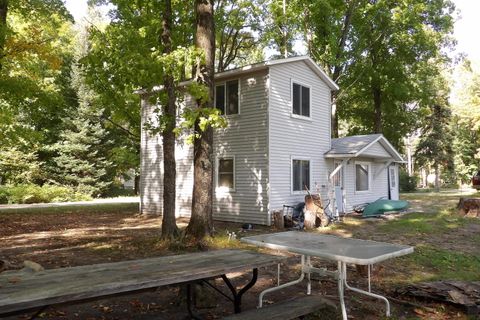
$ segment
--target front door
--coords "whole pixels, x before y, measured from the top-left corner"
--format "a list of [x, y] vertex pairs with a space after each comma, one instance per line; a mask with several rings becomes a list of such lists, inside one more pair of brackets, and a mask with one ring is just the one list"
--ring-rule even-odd
[[399, 198], [399, 194], [398, 181], [397, 166], [393, 165], [389, 167], [389, 184], [390, 192], [389, 192], [391, 201], [392, 200], [398, 200]]

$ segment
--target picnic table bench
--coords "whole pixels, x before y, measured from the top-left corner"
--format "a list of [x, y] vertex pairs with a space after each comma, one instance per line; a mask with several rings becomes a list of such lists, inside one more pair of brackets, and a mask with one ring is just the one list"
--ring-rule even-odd
[[[0, 274], [0, 317], [33, 311], [37, 311], [36, 315], [48, 306], [93, 300], [114, 295], [133, 293], [168, 285], [185, 284], [221, 277], [228, 287], [232, 295], [229, 299], [233, 302], [235, 314], [240, 312], [242, 295], [254, 285], [257, 279], [259, 268], [279, 263], [286, 258], [283, 257], [243, 250], [219, 250], [212, 251], [118, 262], [46, 270], [37, 272], [8, 271]], [[250, 282], [238, 291], [226, 275], [229, 273], [251, 271], [252, 277]], [[192, 317], [196, 318], [190, 308], [190, 288], [187, 292], [188, 311]]]

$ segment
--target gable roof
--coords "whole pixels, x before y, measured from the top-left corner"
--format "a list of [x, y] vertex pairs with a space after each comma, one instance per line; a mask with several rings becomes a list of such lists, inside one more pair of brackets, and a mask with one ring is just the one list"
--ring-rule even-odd
[[341, 138], [332, 139], [331, 145], [331, 149], [325, 153], [325, 158], [344, 158], [349, 157], [353, 158], [361, 156], [366, 151], [377, 142], [384, 148], [387, 153], [391, 155], [395, 162], [404, 162], [404, 160], [398, 152], [382, 134], [370, 134], [368, 135], [363, 135], [349, 136]]
[[307, 64], [317, 76], [323, 80], [331, 90], [338, 90], [339, 88], [337, 84], [323, 71], [321, 67], [316, 64], [310, 57], [306, 56], [299, 56], [297, 57], [293, 57], [274, 60], [266, 61], [237, 68], [218, 73], [215, 74], [215, 79], [219, 79], [227, 77], [239, 75], [245, 73], [267, 69], [270, 66], [284, 64], [293, 62], [302, 61]]
[[[304, 61], [312, 70], [320, 78], [324, 81], [331, 90], [339, 90], [338, 85], [323, 71], [321, 67], [316, 64], [310, 57], [306, 56], [296, 56], [298, 57], [293, 57], [274, 60], [266, 61], [245, 66], [217, 73], [216, 72], [213, 79], [219, 79], [236, 76], [243, 74], [266, 69], [270, 66], [278, 65], [288, 63], [299, 61]], [[151, 90], [143, 89], [138, 89], [134, 91], [135, 94], [144, 95], [148, 95], [155, 92], [159, 92], [164, 90], [164, 85], [156, 85]], [[178, 85], [180, 87], [184, 87], [190, 84], [194, 80], [191, 79], [180, 82]]]

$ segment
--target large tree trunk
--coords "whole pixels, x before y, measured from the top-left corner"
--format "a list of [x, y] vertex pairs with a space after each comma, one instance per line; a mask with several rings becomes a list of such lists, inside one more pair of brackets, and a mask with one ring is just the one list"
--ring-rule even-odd
[[372, 89], [374, 104], [374, 132], [377, 133], [382, 133], [382, 127], [383, 129], [382, 120], [382, 112], [381, 89], [376, 85], [374, 85]]
[[[167, 101], [163, 108], [163, 116], [166, 120], [166, 126], [162, 132], [163, 148], [164, 171], [163, 184], [164, 182], [163, 198], [162, 239], [171, 239], [178, 236], [178, 229], [176, 223], [175, 211], [176, 193], [176, 171], [175, 148], [175, 135], [173, 131], [176, 124], [176, 102], [174, 80], [171, 72], [167, 71], [165, 75], [164, 84], [167, 94]], [[172, 15], [171, 0], [165, 0], [165, 5], [162, 20], [162, 28], [161, 41], [163, 45], [163, 53], [167, 55], [171, 53], [172, 49], [171, 29], [172, 19]]]
[[[186, 230], [186, 237], [198, 241], [208, 235], [212, 235], [213, 231], [212, 209], [213, 189], [213, 129], [209, 125], [205, 130], [201, 131], [198, 118], [195, 125], [195, 131], [200, 136], [196, 138], [194, 144], [194, 183], [192, 199], [192, 212], [191, 218]], [[196, 69], [195, 79], [199, 83], [205, 85], [208, 89], [209, 97], [208, 101], [197, 100], [198, 108], [209, 108], [213, 106], [214, 88], [214, 84], [213, 80], [214, 74], [215, 42], [213, 7], [213, 0], [195, 0], [196, 24], [196, 35], [195, 44], [196, 48], [203, 52], [205, 59], [199, 63]]]
[[8, 0], [0, 0], [0, 70], [1, 72], [3, 66], [2, 61], [4, 57], [5, 53], [4, 54], [6, 38], [7, 22], [6, 23], [8, 8]]
[[[350, 30], [352, 14], [355, 6], [355, 2], [353, 1], [348, 4], [345, 12], [341, 35], [340, 39], [338, 43], [337, 51], [335, 56], [335, 60], [337, 64], [333, 67], [333, 71], [332, 76], [333, 81], [337, 82], [341, 75], [344, 69], [344, 65], [338, 64], [341, 59], [341, 55], [345, 53], [345, 47], [349, 30]], [[334, 91], [331, 96], [331, 100], [332, 112], [331, 116], [332, 118], [332, 138], [339, 138], [339, 128], [338, 107], [337, 102], [338, 92]]]

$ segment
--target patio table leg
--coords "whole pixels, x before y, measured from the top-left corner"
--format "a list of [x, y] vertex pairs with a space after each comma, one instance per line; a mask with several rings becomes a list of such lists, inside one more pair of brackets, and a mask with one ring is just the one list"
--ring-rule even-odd
[[303, 254], [301, 257], [301, 262], [302, 270], [301, 275], [298, 279], [275, 287], [269, 288], [265, 290], [260, 293], [259, 298], [258, 308], [262, 308], [263, 304], [263, 298], [265, 294], [275, 291], [300, 283], [304, 280], [305, 276], [304, 268], [305, 264], [305, 257]]
[[342, 262], [341, 265], [341, 277], [343, 278], [343, 282], [346, 288], [352, 291], [354, 291], [358, 293], [373, 297], [374, 298], [379, 299], [384, 301], [386, 305], [386, 316], [390, 318], [390, 306], [389, 302], [387, 298], [383, 296], [369, 292], [356, 288], [350, 286], [347, 282], [347, 280], [346, 263]]
[[[311, 293], [311, 274], [309, 271], [307, 274], [307, 295], [310, 295]], [[307, 265], [307, 269], [311, 269], [312, 265], [311, 264], [311, 257], [309, 256], [307, 256], [307, 262], [306, 260]]]
[[343, 320], [348, 320], [347, 315], [344, 297], [344, 275], [342, 271], [343, 269], [342, 262], [338, 261], [338, 289], [340, 302], [342, 315]]

